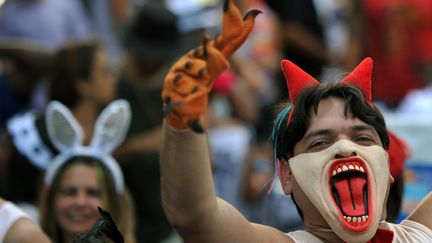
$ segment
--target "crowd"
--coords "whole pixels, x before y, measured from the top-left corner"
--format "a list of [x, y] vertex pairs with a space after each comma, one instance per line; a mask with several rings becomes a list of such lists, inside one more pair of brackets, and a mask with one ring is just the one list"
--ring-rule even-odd
[[[386, 128], [383, 116], [389, 112], [415, 117], [431, 112], [432, 27], [429, 14], [432, 7], [427, 1], [393, 0], [384, 2], [349, 0], [304, 0], [284, 1], [262, 0], [191, 1], [121, 0], [102, 1], [38, 0], [0, 0], [0, 242], [79, 242], [77, 237], [96, 228], [102, 209], [108, 212], [126, 242], [178, 243], [183, 242], [265, 242], [264, 237], [279, 242], [301, 242], [300, 238], [335, 242], [350, 241], [355, 237], [365, 243], [383, 228], [393, 230], [395, 239], [412, 227], [426, 231], [421, 237], [432, 237], [429, 221], [423, 217], [428, 201], [399, 225], [404, 185], [404, 166], [410, 155], [409, 145], [397, 133]], [[334, 176], [324, 162], [325, 157], [338, 174], [339, 165], [367, 170]], [[299, 165], [313, 159], [319, 167]], [[375, 163], [384, 161], [389, 156], [389, 167]], [[351, 183], [356, 187], [368, 185], [359, 191], [352, 189]], [[324, 189], [319, 180], [328, 180]], [[321, 159], [307, 155], [318, 153]]]

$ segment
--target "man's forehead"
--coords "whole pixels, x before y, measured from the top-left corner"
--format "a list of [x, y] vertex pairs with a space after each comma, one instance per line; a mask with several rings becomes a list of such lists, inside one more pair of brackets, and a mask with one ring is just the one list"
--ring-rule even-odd
[[370, 130], [376, 132], [374, 128], [370, 125], [357, 118], [353, 117], [353, 115], [350, 110], [346, 110], [346, 105], [345, 101], [340, 98], [333, 97], [329, 97], [320, 101], [316, 113], [312, 107], [310, 113], [310, 117], [309, 126], [306, 132], [305, 136], [311, 133], [320, 133], [342, 131], [349, 131]]

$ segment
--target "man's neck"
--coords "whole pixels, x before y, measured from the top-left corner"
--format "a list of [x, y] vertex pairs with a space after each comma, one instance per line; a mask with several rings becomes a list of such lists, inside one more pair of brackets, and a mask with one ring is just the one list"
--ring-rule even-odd
[[306, 229], [306, 231], [312, 234], [324, 242], [331, 242], [338, 243], [340, 242], [342, 243], [345, 242], [330, 229], [328, 230], [330, 231], [315, 229]]

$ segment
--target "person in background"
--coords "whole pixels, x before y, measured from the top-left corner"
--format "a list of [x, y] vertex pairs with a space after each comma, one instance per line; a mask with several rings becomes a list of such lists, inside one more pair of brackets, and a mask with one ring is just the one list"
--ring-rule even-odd
[[28, 215], [15, 205], [13, 203], [6, 201], [2, 198], [0, 198], [0, 242], [17, 243], [28, 243], [35, 242], [46, 243], [50, 243], [51, 241], [47, 236], [39, 227]]
[[48, 74], [52, 59], [52, 52], [34, 42], [20, 38], [6, 38], [0, 40], [0, 107], [0, 130], [5, 127], [8, 119], [20, 112], [30, 109], [41, 109], [41, 105], [38, 99], [36, 89], [41, 85]]
[[137, 219], [136, 234], [139, 242], [177, 242], [173, 228], [167, 219], [163, 211], [160, 195], [160, 180], [159, 159], [160, 135], [162, 120], [162, 104], [159, 97], [162, 87], [164, 75], [175, 57], [184, 49], [188, 37], [177, 28], [178, 20], [176, 16], [162, 5], [155, 3], [148, 3], [139, 8], [125, 29], [124, 44], [126, 48], [124, 60], [121, 70], [118, 85], [118, 98], [126, 99], [130, 104], [133, 115], [130, 129], [124, 144], [118, 149], [114, 155], [121, 163], [125, 178], [135, 203]]
[[[84, 143], [89, 145], [91, 136], [94, 130], [94, 124], [101, 109], [115, 97], [115, 78], [109, 66], [106, 52], [97, 40], [71, 43], [59, 49], [53, 57], [47, 84], [47, 99], [60, 101], [70, 109], [83, 128], [84, 134]], [[14, 202], [20, 206], [28, 208], [31, 215], [37, 220], [37, 209], [35, 208], [39, 195], [41, 183], [44, 171], [51, 162], [52, 157], [57, 154], [57, 150], [52, 145], [47, 135], [46, 124], [43, 113], [30, 110], [18, 114], [8, 120], [2, 146], [3, 154], [1, 164], [2, 182], [0, 195]]]
[[214, 79], [228, 67], [228, 58], [244, 42], [253, 26], [253, 21], [259, 11], [250, 11], [243, 19], [231, 1], [227, 1], [224, 10], [223, 33], [214, 40], [208, 40], [200, 47], [181, 57], [172, 67], [166, 77], [164, 88], [161, 95], [166, 113], [163, 130], [161, 160], [162, 195], [165, 212], [185, 242], [396, 242], [428, 242], [432, 240], [432, 220], [428, 214], [432, 206], [432, 193], [428, 194], [411, 214], [400, 225], [386, 222], [386, 204], [390, 185], [393, 181], [389, 166], [389, 137], [382, 113], [372, 104], [371, 86], [373, 62], [371, 58], [366, 58], [339, 83], [321, 83], [289, 60], [283, 60], [281, 64], [286, 79], [290, 99], [277, 116], [272, 136], [276, 166], [284, 194], [292, 196], [305, 225], [305, 230], [285, 232], [263, 225], [251, 223], [230, 204], [216, 196], [212, 182], [211, 167], [205, 123], [208, 97]]
[[[319, 77], [322, 73], [323, 67], [330, 63], [329, 52], [325, 42], [325, 35], [323, 25], [317, 11], [317, 5], [314, 0], [293, 0], [289, 1], [265, 0], [265, 1], [279, 17], [282, 24], [283, 34], [282, 48], [283, 50], [283, 58], [288, 58], [314, 77]], [[287, 97], [286, 86], [282, 82], [278, 83], [280, 92], [277, 101], [282, 101]], [[280, 72], [277, 80], [283, 80], [283, 74]]]
[[426, 84], [424, 78], [427, 73], [427, 68], [432, 59], [432, 16], [428, 13], [432, 12], [432, 2], [427, 1], [394, 0], [382, 1], [365, 0], [367, 1], [353, 1], [354, 13], [351, 23], [352, 34], [350, 44], [352, 50], [347, 58], [352, 60], [351, 62], [356, 63], [365, 56], [370, 56], [376, 61], [373, 88], [373, 95], [375, 103], [380, 105], [383, 110], [396, 110], [410, 91], [424, 88]]
[[258, 9], [266, 13], [258, 18], [255, 23], [254, 28], [242, 47], [234, 54], [231, 60], [231, 65], [236, 74], [238, 81], [236, 85], [237, 93], [251, 93], [252, 99], [252, 104], [256, 106], [258, 110], [257, 114], [254, 120], [250, 121], [256, 129], [256, 136], [258, 141], [267, 140], [271, 132], [273, 108], [279, 95], [278, 92], [279, 82], [276, 82], [279, 72], [279, 61], [282, 55], [283, 34], [282, 25], [276, 13], [262, 0], [237, 0], [235, 2], [241, 12], [245, 12], [250, 9]]
[[125, 136], [129, 125], [131, 115], [128, 103], [123, 100], [116, 100], [108, 105], [102, 112], [96, 121], [94, 134], [89, 145], [85, 145], [83, 133], [79, 124], [67, 107], [56, 101], [50, 102], [45, 113], [46, 117], [48, 133], [52, 143], [60, 152], [48, 167], [44, 179], [44, 186], [40, 201], [41, 223], [43, 229], [50, 238], [55, 242], [69, 243], [79, 235], [90, 230], [99, 218], [98, 207], [103, 208], [112, 215], [113, 220], [118, 224], [118, 229], [124, 237], [126, 243], [135, 243], [134, 230], [133, 203], [125, 186], [122, 171], [116, 160], [111, 156], [111, 152], [121, 143]]
[[390, 163], [389, 167], [391, 176], [394, 178], [394, 182], [391, 184], [387, 204], [387, 222], [397, 223], [400, 219], [401, 215], [401, 211], [403, 199], [403, 195], [405, 183], [404, 175], [405, 167], [406, 160], [410, 157], [411, 153], [410, 147], [408, 145], [405, 140], [400, 137], [390, 130], [388, 130], [389, 138], [390, 143], [388, 151]]
[[51, 51], [55, 50], [68, 42], [83, 41], [93, 37], [90, 23], [85, 13], [81, 1], [55, 0], [6, 0], [1, 7], [0, 24], [0, 39], [7, 38], [23, 38], [36, 43]]

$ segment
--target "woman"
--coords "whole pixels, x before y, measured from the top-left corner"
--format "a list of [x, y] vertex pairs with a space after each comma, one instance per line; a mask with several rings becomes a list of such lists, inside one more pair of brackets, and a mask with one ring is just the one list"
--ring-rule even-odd
[[[84, 132], [84, 143], [88, 145], [93, 129], [94, 123], [102, 107], [111, 101], [116, 93], [115, 86], [115, 80], [109, 67], [106, 51], [96, 39], [83, 42], [71, 43], [62, 47], [55, 53], [51, 67], [51, 74], [47, 84], [49, 100], [58, 100], [69, 108], [78, 121]], [[21, 206], [28, 205], [33, 209], [39, 197], [40, 183], [44, 171], [58, 151], [52, 145], [48, 138], [44, 119], [40, 114], [30, 111], [16, 116], [9, 120], [7, 128], [8, 132], [7, 143], [1, 146], [5, 150], [5, 155], [0, 162], [3, 167], [4, 175], [0, 181], [0, 194]]]
[[93, 225], [100, 216], [96, 207], [101, 207], [110, 213], [124, 237], [126, 242], [134, 242], [133, 231], [133, 217], [131, 211], [131, 202], [128, 194], [125, 190], [124, 194], [118, 195], [115, 189], [114, 181], [110, 173], [103, 164], [95, 158], [83, 156], [77, 156], [65, 163], [63, 167], [59, 170], [52, 183], [46, 190], [41, 205], [41, 220], [42, 228], [51, 239], [55, 242], [71, 242], [79, 234], [89, 231]]
[[125, 188], [123, 174], [118, 164], [110, 154], [122, 142], [128, 129], [130, 121], [130, 111], [129, 104], [123, 100], [118, 100], [109, 104], [98, 117], [94, 126], [94, 133], [88, 146], [84, 144], [84, 133], [74, 116], [64, 105], [55, 101], [50, 102], [46, 111], [46, 117], [47, 131], [51, 141], [59, 152], [47, 169], [45, 176], [43, 193], [40, 204], [41, 220], [42, 228], [54, 242], [71, 242], [78, 235], [90, 230], [99, 217], [98, 207], [102, 208], [111, 214], [120, 231], [124, 236], [126, 242], [135, 242], [133, 234], [134, 224], [132, 211], [133, 209], [127, 189]]

